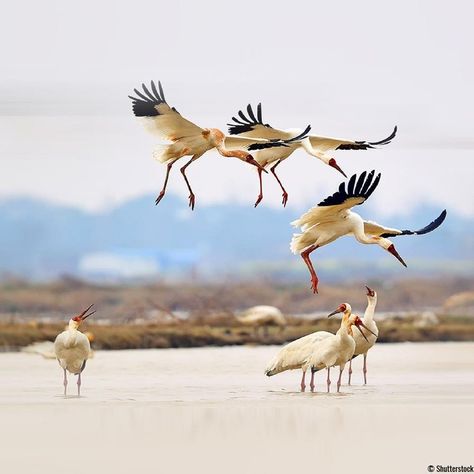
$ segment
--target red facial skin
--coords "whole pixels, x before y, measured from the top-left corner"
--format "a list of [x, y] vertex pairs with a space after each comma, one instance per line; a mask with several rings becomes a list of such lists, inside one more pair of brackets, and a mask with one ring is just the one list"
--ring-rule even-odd
[[347, 176], [344, 172], [339, 166], [334, 158], [331, 158], [328, 163], [329, 165], [330, 166], [334, 168], [340, 172], [343, 176], [347, 178]]

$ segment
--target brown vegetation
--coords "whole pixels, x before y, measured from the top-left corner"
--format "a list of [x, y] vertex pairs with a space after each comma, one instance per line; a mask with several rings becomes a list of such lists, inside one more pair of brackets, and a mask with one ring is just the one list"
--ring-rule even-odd
[[[208, 321], [213, 313], [229, 315], [254, 305], [270, 305], [278, 307], [284, 314], [320, 313], [332, 309], [342, 302], [347, 301], [358, 311], [366, 307], [366, 299], [363, 284], [353, 284], [323, 285], [320, 289], [320, 294], [315, 297], [309, 289], [309, 285], [282, 285], [263, 282], [208, 284], [195, 284], [187, 283], [132, 286], [113, 285], [94, 285], [68, 278], [57, 282], [46, 284], [30, 284], [22, 282], [0, 283], [0, 321], [12, 318], [16, 320], [48, 318], [52, 320], [65, 321], [72, 314], [93, 302], [98, 310], [94, 320], [106, 319], [116, 323], [130, 322], [139, 319], [152, 320], [173, 318], [170, 314], [184, 312], [189, 319]], [[447, 298], [459, 292], [474, 290], [473, 283], [470, 279], [421, 279], [385, 282], [376, 280], [364, 282], [379, 292], [378, 311], [418, 311], [441, 308]]]
[[[70, 317], [93, 302], [98, 311], [84, 329], [93, 332], [95, 349], [191, 347], [209, 345], [250, 344], [281, 344], [317, 330], [336, 331], [340, 323], [336, 320], [320, 319], [316, 316], [327, 313], [343, 301], [349, 301], [356, 311], [363, 311], [366, 304], [365, 290], [355, 284], [321, 287], [321, 295], [314, 296], [307, 287], [248, 283], [221, 284], [217, 285], [165, 284], [134, 286], [119, 286], [93, 285], [70, 279], [66, 279], [59, 282], [37, 285], [20, 282], [3, 283], [0, 287], [0, 350], [17, 349], [36, 341], [51, 340], [62, 330]], [[366, 282], [379, 292], [379, 311], [380, 342], [440, 340], [474, 340], [474, 320], [457, 305], [455, 316], [443, 316], [443, 304], [452, 294], [473, 290], [470, 279], [452, 280], [420, 280], [385, 283], [374, 281]], [[267, 304], [279, 307], [287, 317], [288, 325], [284, 328], [253, 328], [242, 325], [235, 317], [236, 312], [256, 304]], [[431, 309], [438, 314], [439, 323], [424, 325], [413, 315], [426, 309]], [[382, 320], [381, 316], [384, 311], [395, 311], [404, 317], [391, 317]]]
[[[341, 321], [334, 319], [320, 319], [310, 322], [291, 317], [289, 324], [283, 329], [275, 327], [253, 329], [240, 325], [233, 319], [219, 321], [219, 325], [197, 324], [188, 322], [160, 324], [156, 323], [142, 324], [99, 325], [89, 324], [85, 327], [94, 337], [93, 345], [94, 349], [123, 349], [189, 347], [253, 344], [281, 344], [318, 330], [337, 331]], [[438, 324], [426, 327], [417, 327], [414, 323], [415, 317], [399, 318], [391, 318], [378, 323], [380, 331], [379, 342], [422, 341], [474, 341], [474, 324], [471, 319], [441, 316]], [[0, 323], [0, 350], [15, 350], [37, 341], [52, 340], [64, 328], [64, 324], [52, 323]]]

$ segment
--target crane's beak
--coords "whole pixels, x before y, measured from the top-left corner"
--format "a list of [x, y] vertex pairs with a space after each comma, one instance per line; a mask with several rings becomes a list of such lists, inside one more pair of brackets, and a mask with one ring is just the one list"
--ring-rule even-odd
[[402, 258], [398, 253], [394, 246], [394, 244], [391, 244], [387, 249], [394, 257], [398, 259], [401, 264], [406, 267], [407, 267], [407, 265]]
[[330, 166], [334, 168], [340, 172], [346, 179], [347, 177], [347, 176], [344, 172], [339, 166], [334, 158], [331, 158], [328, 163], [329, 165]]
[[359, 324], [355, 323], [355, 325], [362, 335], [367, 342], [369, 342], [366, 336], [362, 330], [359, 326], [360, 322]]
[[267, 173], [269, 172], [253, 158], [252, 155], [249, 154], [246, 159], [246, 163], [247, 162], [255, 166], [261, 171]]
[[361, 326], [373, 335], [377, 337], [378, 337], [377, 334], [376, 334], [371, 330], [360, 320], [356, 323], [357, 328], [358, 327]]
[[373, 297], [374, 295], [375, 297], [375, 293], [374, 290], [373, 290], [366, 285], [365, 286], [367, 290], [367, 296]]
[[336, 310], [332, 312], [327, 316], [328, 318], [334, 315], [345, 311], [345, 307], [344, 305], [340, 305]]
[[82, 312], [79, 316], [81, 320], [82, 321], [86, 319], [90, 316], [97, 312], [96, 311], [96, 310], [93, 311], [87, 314], [86, 314], [94, 305], [95, 304], [91, 304], [87, 309]]

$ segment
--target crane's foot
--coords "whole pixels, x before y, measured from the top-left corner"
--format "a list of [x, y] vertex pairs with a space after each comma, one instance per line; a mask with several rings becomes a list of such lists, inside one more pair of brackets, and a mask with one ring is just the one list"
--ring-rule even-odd
[[311, 288], [314, 294], [318, 293], [318, 285], [319, 281], [317, 277], [316, 276], [312, 276], [311, 281]]
[[282, 195], [282, 203], [285, 208], [288, 200], [288, 193], [286, 192], [285, 191]]
[[350, 387], [351, 383], [352, 369], [349, 369], [348, 373], [349, 375], [348, 380], [348, 384]]
[[315, 384], [310, 384], [310, 387], [312, 394], [315, 390]]
[[301, 392], [305, 392], [306, 385], [302, 383], [300, 386], [301, 390]]
[[155, 205], [158, 205], [160, 201], [161, 201], [165, 194], [166, 193], [162, 191], [157, 197], [155, 201]]
[[261, 202], [263, 198], [263, 194], [259, 194], [257, 199], [254, 205], [255, 209], [257, 207], [260, 202]]
[[190, 206], [192, 210], [194, 210], [195, 202], [195, 195], [191, 193], [189, 196], [189, 208]]

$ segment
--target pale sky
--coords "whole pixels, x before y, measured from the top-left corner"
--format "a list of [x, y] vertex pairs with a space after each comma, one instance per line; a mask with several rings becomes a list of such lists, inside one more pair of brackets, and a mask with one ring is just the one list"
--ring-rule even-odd
[[[262, 102], [265, 121], [280, 128], [303, 127], [310, 123], [315, 134], [357, 139], [379, 140], [389, 134], [396, 123], [400, 133], [390, 146], [366, 152], [339, 152], [335, 157], [348, 174], [374, 168], [383, 172], [383, 181], [371, 200], [385, 214], [408, 212], [419, 203], [431, 203], [473, 216], [474, 105], [472, 90], [474, 81], [472, 20], [474, 9], [469, 1], [398, 1], [324, 2], [320, 1], [264, 2], [187, 1], [80, 2], [18, 0], [9, 4], [0, 21], [0, 50], [3, 68], [0, 77], [0, 198], [25, 195], [95, 211], [147, 193], [158, 193], [166, 169], [150, 157], [155, 141], [132, 116], [128, 94], [142, 82], [161, 79], [168, 102], [200, 126], [225, 129], [228, 119], [248, 103]], [[235, 201], [252, 205], [257, 193], [256, 171], [246, 164], [210, 153], [188, 168], [198, 204]], [[290, 194], [289, 205], [314, 204], [337, 189], [340, 175], [299, 151], [278, 168]], [[267, 177], [264, 203], [278, 207], [281, 193], [273, 180]], [[177, 169], [170, 181], [169, 191], [187, 197], [185, 186]]]

